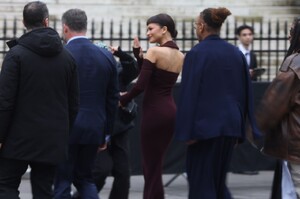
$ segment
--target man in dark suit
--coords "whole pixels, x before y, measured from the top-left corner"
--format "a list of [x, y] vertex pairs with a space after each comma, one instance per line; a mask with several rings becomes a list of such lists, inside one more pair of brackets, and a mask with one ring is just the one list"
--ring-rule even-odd
[[112, 131], [115, 114], [118, 104], [118, 95], [119, 97], [116, 62], [112, 54], [106, 50], [98, 47], [86, 38], [87, 24], [87, 17], [84, 11], [77, 9], [70, 9], [64, 13], [62, 17], [63, 33], [63, 39], [67, 42], [66, 47], [74, 57], [78, 66], [78, 71], [80, 94], [80, 104], [79, 111], [77, 116], [70, 136], [69, 153], [69, 158], [67, 162], [59, 166], [55, 184], [55, 199], [70, 198], [71, 187], [72, 181], [82, 198], [97, 199], [98, 193], [92, 177], [92, 170], [97, 151], [106, 148], [106, 138]]
[[220, 29], [227, 16], [231, 14], [229, 10], [225, 8], [207, 8], [200, 13], [196, 20], [195, 27], [199, 42], [186, 55], [183, 68], [181, 86], [181, 91], [177, 108], [177, 116], [175, 132], [175, 137], [179, 140], [184, 141], [188, 144], [187, 155], [187, 164], [186, 168], [188, 177], [189, 187], [189, 199], [196, 199], [203, 198], [215, 199], [220, 198], [227, 199], [231, 198], [229, 191], [226, 186], [226, 174], [228, 170], [231, 157], [232, 151], [237, 142], [245, 139], [245, 122], [247, 118], [252, 127], [255, 138], [261, 136], [256, 127], [253, 113], [252, 94], [251, 84], [245, 58], [241, 52], [234, 46], [220, 38]]
[[238, 46], [240, 50], [244, 55], [246, 59], [248, 65], [251, 78], [251, 80], [256, 81], [257, 79], [257, 78], [254, 74], [253, 69], [257, 68], [257, 61], [256, 54], [251, 50], [251, 46], [254, 38], [254, 31], [253, 27], [246, 25], [241, 25], [236, 29], [236, 33], [238, 40], [239, 38], [240, 43]]
[[[132, 106], [136, 103], [132, 100], [127, 107], [119, 107], [116, 114], [113, 132], [111, 136], [110, 142], [106, 150], [98, 152], [93, 171], [93, 175], [96, 186], [99, 192], [101, 191], [105, 184], [106, 178], [110, 175], [114, 178], [109, 196], [109, 199], [128, 199], [130, 186], [130, 163], [129, 158], [130, 154], [129, 141], [130, 128], [131, 130], [135, 124], [134, 120], [137, 114], [137, 106]], [[132, 56], [125, 52], [119, 47], [109, 47], [100, 42], [96, 45], [111, 51], [113, 55], [119, 58], [119, 61], [117, 65], [119, 85], [120, 92], [126, 92], [132, 81], [138, 76], [139, 72], [136, 60]], [[80, 199], [79, 193], [74, 193], [71, 199]]]
[[60, 37], [56, 31], [48, 27], [49, 21], [49, 16], [47, 7], [44, 3], [37, 1], [26, 4], [23, 11], [23, 22], [28, 31], [18, 39], [13, 41], [9, 42], [10, 50], [4, 59], [0, 76], [0, 199], [19, 199], [19, 193], [18, 189], [22, 176], [30, 165], [31, 169], [30, 176], [33, 198], [40, 199], [53, 199], [53, 194], [52, 187], [56, 169], [56, 165], [62, 162], [66, 159], [69, 134], [69, 131], [76, 116], [78, 108], [78, 87], [77, 70], [75, 61], [69, 52], [63, 47]]
[[[254, 175], [259, 173], [257, 169], [257, 159], [260, 155], [260, 152], [255, 148], [253, 146], [248, 140], [244, 140], [246, 141], [240, 144], [234, 149], [231, 164], [231, 168], [232, 172], [242, 174], [250, 175]], [[240, 25], [236, 30], [236, 34], [238, 39], [240, 43], [238, 46], [239, 49], [245, 56], [249, 70], [250, 76], [252, 81], [256, 81], [257, 77], [254, 74], [253, 69], [257, 68], [257, 61], [255, 53], [251, 50], [251, 46], [253, 41], [254, 34], [254, 30], [251, 26], [245, 25]]]

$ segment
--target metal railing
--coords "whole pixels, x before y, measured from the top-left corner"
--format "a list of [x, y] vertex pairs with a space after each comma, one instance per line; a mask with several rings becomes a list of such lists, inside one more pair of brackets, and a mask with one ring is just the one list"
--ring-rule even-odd
[[[257, 55], [258, 67], [266, 68], [266, 72], [257, 81], [271, 81], [277, 73], [279, 67], [285, 55], [289, 45], [288, 38], [288, 22], [278, 20], [265, 22], [261, 20], [254, 20], [248, 21], [242, 20], [228, 21], [222, 26], [221, 37], [233, 44], [237, 46], [238, 42], [235, 34], [235, 30], [239, 25], [246, 24], [254, 27], [255, 33], [255, 37], [252, 46], [252, 48]], [[112, 20], [108, 22], [92, 20], [88, 27], [89, 27], [87, 36], [94, 42], [103, 42], [109, 45], [118, 45], [125, 51], [132, 53], [132, 42], [134, 37], [137, 36], [140, 38], [142, 48], [145, 50], [149, 47], [146, 36], [146, 25], [138, 20], [134, 19], [126, 22], [121, 22], [117, 23]], [[8, 21], [7, 18], [0, 22], [0, 64], [8, 49], [6, 45], [6, 41], [19, 37], [25, 33], [21, 20], [16, 19]], [[178, 36], [176, 39], [177, 44], [182, 52], [188, 52], [198, 41], [194, 29], [194, 20], [183, 20], [176, 22], [178, 32]], [[53, 20], [49, 25], [59, 32], [61, 31], [61, 22], [58, 20]]]

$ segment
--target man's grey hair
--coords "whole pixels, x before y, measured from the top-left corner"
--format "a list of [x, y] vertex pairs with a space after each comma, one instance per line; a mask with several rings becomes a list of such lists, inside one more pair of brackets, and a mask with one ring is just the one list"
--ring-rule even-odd
[[70, 9], [63, 14], [62, 19], [62, 24], [66, 24], [70, 29], [71, 30], [75, 32], [82, 32], [87, 30], [87, 16], [85, 12], [85, 11], [78, 9]]

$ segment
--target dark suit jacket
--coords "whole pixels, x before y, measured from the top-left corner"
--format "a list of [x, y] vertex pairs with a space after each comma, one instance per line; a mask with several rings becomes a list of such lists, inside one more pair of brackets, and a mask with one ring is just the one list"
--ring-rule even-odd
[[61, 162], [67, 158], [67, 149], [69, 138], [69, 131], [76, 116], [78, 105], [78, 86], [77, 73], [75, 61], [69, 52], [63, 48], [60, 38], [56, 31], [50, 28], [41, 28], [30, 31], [22, 36], [9, 51], [4, 60], [0, 76], [0, 143], [4, 143], [0, 152], [2, 157], [10, 158], [20, 160], [41, 162], [55, 164]]
[[[129, 86], [132, 81], [138, 76], [139, 72], [139, 71], [136, 60], [131, 56], [127, 53], [123, 52], [119, 46], [118, 52], [117, 50], [114, 54], [114, 55], [118, 57], [120, 62], [118, 64], [118, 71], [119, 87], [121, 92], [127, 92]], [[114, 126], [114, 130], [112, 135], [117, 135], [117, 134], [126, 132], [133, 127], [134, 127], [134, 119], [137, 114], [137, 109], [132, 111], [131, 113], [124, 111], [123, 107], [119, 107], [117, 111]]]
[[216, 35], [211, 35], [191, 49], [186, 56], [184, 62], [181, 85], [181, 90], [177, 112], [176, 133], [177, 139], [185, 141], [196, 139], [207, 139], [222, 136], [232, 136], [243, 139], [245, 136], [245, 126], [247, 117], [252, 125], [256, 137], [260, 136], [256, 126], [253, 114], [252, 89], [248, 69], [244, 55], [234, 46], [221, 39]]
[[250, 54], [250, 64], [249, 68], [253, 69], [257, 68], [257, 60], [256, 55], [251, 49]]
[[105, 134], [111, 134], [113, 129], [113, 124], [119, 96], [116, 63], [114, 57], [109, 51], [98, 47], [85, 38], [78, 38], [69, 42], [66, 47], [74, 57], [78, 66], [78, 71], [80, 94], [80, 104], [79, 111], [74, 124], [70, 137], [70, 144], [102, 144], [104, 141]]
[[[249, 68], [252, 69], [258, 68], [257, 67], [257, 60], [256, 55], [251, 49], [250, 54], [250, 64]], [[257, 79], [256, 75], [255, 77], [251, 77], [251, 80], [256, 81]]]

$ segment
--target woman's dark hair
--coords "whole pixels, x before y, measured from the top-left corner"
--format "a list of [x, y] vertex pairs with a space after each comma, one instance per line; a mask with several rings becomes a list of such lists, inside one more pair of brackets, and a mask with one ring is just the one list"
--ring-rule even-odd
[[200, 16], [209, 27], [215, 30], [219, 30], [221, 27], [224, 21], [226, 20], [227, 16], [231, 15], [231, 12], [226, 8], [208, 8], [204, 10], [200, 13]]
[[160, 25], [161, 27], [166, 26], [168, 31], [169, 31], [172, 37], [172, 38], [176, 38], [177, 34], [177, 30], [175, 28], [175, 23], [173, 19], [167, 14], [162, 13], [151, 17], [147, 20], [147, 25], [149, 25], [151, 23], [155, 23]]
[[30, 29], [42, 27], [44, 26], [44, 20], [47, 18], [49, 18], [49, 14], [48, 9], [45, 3], [38, 1], [34, 1], [25, 5], [23, 11], [23, 16], [24, 24], [28, 30], [29, 29]]
[[294, 53], [300, 51], [300, 17], [296, 17], [293, 22], [292, 26], [290, 30], [291, 41], [290, 42], [290, 46], [285, 57], [285, 58]]

